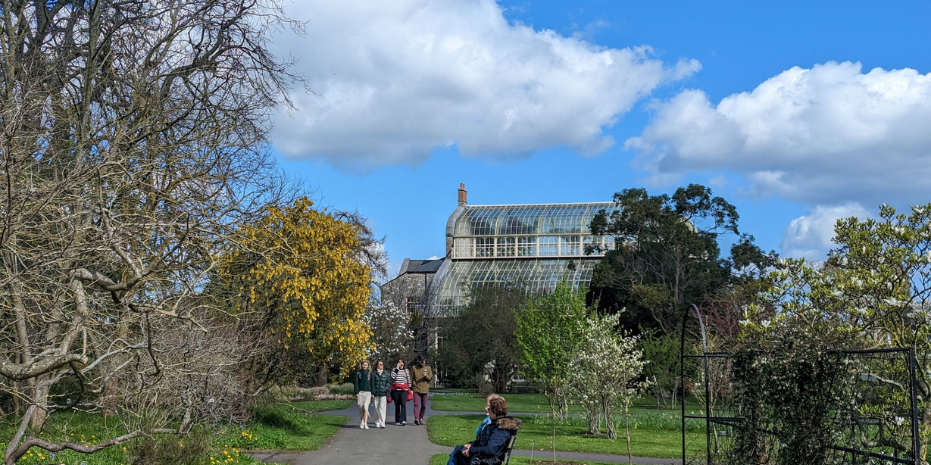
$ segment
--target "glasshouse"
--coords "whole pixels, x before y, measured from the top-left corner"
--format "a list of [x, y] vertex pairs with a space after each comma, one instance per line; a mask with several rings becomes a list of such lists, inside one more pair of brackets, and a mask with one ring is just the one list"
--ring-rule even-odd
[[385, 285], [398, 287], [405, 280], [424, 283], [412, 297], [446, 312], [459, 308], [467, 302], [470, 289], [482, 285], [499, 283], [525, 286], [530, 292], [543, 292], [554, 287], [561, 279], [565, 279], [575, 288], [587, 286], [591, 278], [596, 259], [601, 257], [602, 253], [585, 254], [587, 245], [612, 247], [613, 242], [590, 233], [589, 224], [596, 213], [603, 209], [609, 211], [617, 207], [611, 202], [508, 205], [468, 205], [464, 185], [460, 185], [458, 206], [449, 217], [446, 230], [446, 257], [437, 261], [405, 260], [398, 278]]

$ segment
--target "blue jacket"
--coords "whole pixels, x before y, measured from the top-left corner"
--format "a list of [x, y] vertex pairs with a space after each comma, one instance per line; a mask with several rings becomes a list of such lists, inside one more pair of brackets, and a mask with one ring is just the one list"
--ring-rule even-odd
[[521, 419], [505, 416], [493, 420], [478, 432], [476, 439], [470, 443], [471, 447], [469, 451], [469, 456], [482, 456], [499, 457], [505, 453], [508, 441], [512, 435], [516, 434], [522, 423]]

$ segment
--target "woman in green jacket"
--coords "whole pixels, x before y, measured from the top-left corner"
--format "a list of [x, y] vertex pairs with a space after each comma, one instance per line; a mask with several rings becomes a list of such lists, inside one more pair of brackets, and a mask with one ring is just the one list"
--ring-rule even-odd
[[360, 411], [360, 416], [361, 420], [360, 429], [368, 429], [369, 407], [372, 397], [373, 384], [372, 375], [368, 360], [362, 360], [359, 371], [356, 371], [354, 378], [354, 389]]
[[372, 375], [373, 389], [372, 394], [375, 413], [376, 428], [385, 428], [386, 418], [387, 397], [390, 386], [390, 373], [384, 369], [384, 362], [380, 360], [376, 363], [376, 368]]

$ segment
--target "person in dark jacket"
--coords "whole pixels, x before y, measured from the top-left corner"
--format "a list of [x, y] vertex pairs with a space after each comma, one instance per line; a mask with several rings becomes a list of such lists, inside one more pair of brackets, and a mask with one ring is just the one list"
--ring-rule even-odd
[[385, 428], [386, 417], [387, 397], [389, 390], [391, 381], [389, 372], [384, 367], [384, 362], [380, 360], [376, 364], [376, 370], [372, 373], [373, 387], [373, 401], [375, 412], [376, 428]]
[[486, 411], [490, 419], [490, 423], [479, 429], [475, 440], [460, 446], [456, 446], [451, 454], [447, 465], [466, 465], [477, 462], [484, 464], [500, 464], [503, 457], [507, 450], [507, 446], [510, 439], [520, 428], [522, 421], [516, 418], [507, 416], [507, 403], [502, 397], [490, 398], [486, 404]]
[[361, 361], [360, 369], [355, 373], [354, 380], [354, 390], [359, 408], [361, 421], [360, 426], [361, 429], [368, 429], [369, 407], [372, 397], [372, 376], [368, 360]]
[[402, 426], [406, 425], [406, 405], [409, 400], [410, 392], [410, 384], [411, 381], [409, 371], [405, 368], [403, 359], [399, 358], [396, 366], [391, 373], [391, 382], [389, 394], [392, 400], [395, 404], [395, 425]]

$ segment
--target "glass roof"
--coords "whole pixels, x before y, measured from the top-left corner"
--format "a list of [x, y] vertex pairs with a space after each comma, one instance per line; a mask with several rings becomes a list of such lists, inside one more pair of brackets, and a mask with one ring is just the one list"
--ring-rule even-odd
[[[532, 293], [542, 293], [552, 290], [561, 279], [565, 278], [574, 289], [588, 287], [597, 260], [593, 259], [500, 259], [496, 260], [453, 260], [448, 270], [441, 279], [438, 303], [452, 310], [463, 306], [469, 301], [469, 288], [490, 284], [517, 284], [525, 287]], [[574, 264], [573, 269], [569, 269], [569, 262]]]
[[469, 206], [457, 220], [453, 231], [455, 236], [533, 235], [556, 234], [588, 234], [590, 221], [597, 212], [604, 209], [610, 212], [617, 208], [613, 202], [599, 202], [595, 203], [557, 204], [519, 205], [487, 205]]

